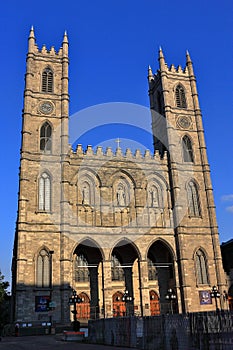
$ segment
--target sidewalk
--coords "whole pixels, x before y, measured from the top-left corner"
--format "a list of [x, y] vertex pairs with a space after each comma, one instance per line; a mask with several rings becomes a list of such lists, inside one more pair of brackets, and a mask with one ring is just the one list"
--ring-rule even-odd
[[89, 344], [85, 344], [73, 342], [65, 342], [61, 340], [62, 335], [44, 335], [46, 336], [40, 335], [42, 336], [33, 336], [11, 337], [3, 337], [0, 343], [0, 350], [51, 350], [55, 349], [80, 350], [129, 350], [129, 348], [112, 347], [110, 346]]

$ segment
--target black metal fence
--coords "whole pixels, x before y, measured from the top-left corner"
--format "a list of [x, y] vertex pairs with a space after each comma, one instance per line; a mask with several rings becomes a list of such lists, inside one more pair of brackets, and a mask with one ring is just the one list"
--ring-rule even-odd
[[90, 342], [127, 347], [149, 350], [233, 350], [233, 312], [220, 311], [218, 312], [192, 313], [184, 315], [180, 314], [155, 316], [151, 317], [126, 317], [106, 319], [102, 319], [89, 321], [89, 338]]

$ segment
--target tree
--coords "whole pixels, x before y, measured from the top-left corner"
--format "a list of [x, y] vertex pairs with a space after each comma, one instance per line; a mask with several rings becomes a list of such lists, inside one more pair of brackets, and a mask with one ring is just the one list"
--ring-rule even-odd
[[0, 327], [1, 329], [3, 325], [9, 322], [10, 310], [10, 297], [7, 292], [7, 288], [9, 287], [9, 282], [5, 281], [4, 280], [5, 277], [0, 270]]

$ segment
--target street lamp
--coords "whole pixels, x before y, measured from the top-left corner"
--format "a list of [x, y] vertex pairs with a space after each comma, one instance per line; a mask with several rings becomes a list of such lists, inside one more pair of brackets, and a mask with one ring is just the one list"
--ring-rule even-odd
[[220, 293], [215, 285], [214, 287], [213, 285], [210, 295], [213, 300], [213, 298], [215, 299], [216, 311], [218, 311], [218, 304], [217, 299], [220, 298]]
[[49, 279], [50, 297], [49, 306], [50, 314], [49, 318], [50, 328], [50, 334], [52, 330], [52, 311], [54, 308], [54, 304], [55, 304], [52, 299], [53, 297], [52, 298], [53, 285], [53, 281], [52, 277], [53, 269], [52, 262], [53, 264], [52, 256], [54, 253], [53, 249], [52, 251], [51, 249], [49, 252]]
[[173, 302], [176, 298], [176, 295], [174, 291], [170, 288], [169, 288], [167, 292], [167, 295], [165, 297], [169, 302], [170, 300], [170, 309], [172, 315], [173, 313]]
[[125, 302], [126, 313], [126, 317], [128, 314], [128, 303], [131, 303], [133, 300], [132, 296], [129, 295], [129, 292], [126, 288], [123, 296], [122, 299], [123, 302]]
[[72, 309], [73, 317], [73, 330], [77, 332], [77, 330], [78, 332], [80, 327], [80, 323], [77, 319], [77, 313], [76, 304], [80, 304], [83, 300], [78, 296], [76, 290], [75, 292], [74, 288], [72, 292], [73, 294], [71, 298], [69, 298], [69, 305], [73, 305], [73, 311]]

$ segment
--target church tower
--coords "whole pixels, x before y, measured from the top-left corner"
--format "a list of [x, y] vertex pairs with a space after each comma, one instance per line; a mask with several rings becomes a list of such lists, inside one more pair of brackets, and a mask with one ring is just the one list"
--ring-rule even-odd
[[[61, 186], [61, 174], [64, 160], [68, 147], [68, 125], [69, 105], [68, 82], [68, 40], [66, 31], [63, 38], [62, 47], [56, 52], [53, 46], [48, 50], [44, 44], [41, 50], [36, 44], [33, 26], [29, 34], [24, 96], [24, 105], [22, 119], [22, 136], [19, 184], [18, 215], [14, 247], [13, 266], [13, 297], [15, 301], [15, 319], [21, 319], [23, 314], [31, 314], [36, 307], [47, 300], [46, 308], [51, 298], [52, 284], [56, 280], [57, 290], [62, 282], [52, 271], [60, 271], [62, 264], [58, 264], [62, 254], [58, 256], [60, 249], [62, 226], [62, 220], [64, 209]], [[35, 265], [41, 266], [40, 273], [31, 267]], [[56, 294], [56, 288], [54, 284], [52, 293]], [[37, 247], [36, 255], [31, 247]], [[58, 301], [63, 304], [63, 299]]]
[[[152, 128], [154, 140], [154, 149], [163, 154], [164, 150], [168, 150], [168, 163], [175, 237], [182, 308], [183, 312], [192, 311], [191, 305], [196, 298], [196, 288], [200, 295], [203, 287], [216, 284], [222, 294], [225, 284], [221, 256], [212, 187], [210, 175], [210, 169], [207, 156], [202, 119], [192, 61], [188, 52], [186, 54], [186, 65], [184, 69], [172, 65], [168, 68], [161, 47], [159, 53], [159, 71], [154, 75], [150, 66], [148, 72], [150, 104], [152, 116]], [[190, 268], [193, 259], [200, 270], [195, 289], [193, 283]], [[197, 241], [199, 246], [194, 255], [190, 254], [194, 245], [195, 247]], [[204, 266], [208, 258], [209, 264], [207, 277]]]

